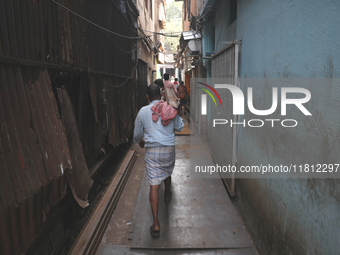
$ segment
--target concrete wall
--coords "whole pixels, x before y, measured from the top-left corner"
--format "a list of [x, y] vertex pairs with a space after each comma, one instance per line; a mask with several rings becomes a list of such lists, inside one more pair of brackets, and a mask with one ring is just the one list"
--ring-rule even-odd
[[[340, 77], [340, 1], [320, 1], [306, 0], [300, 1], [278, 0], [243, 0], [238, 2], [237, 20], [231, 24], [227, 24], [228, 6], [226, 0], [217, 11], [215, 21], [215, 39], [217, 51], [222, 48], [221, 41], [243, 38], [240, 49], [240, 61], [239, 65], [241, 78], [331, 78]], [[336, 179], [238, 179], [236, 183], [237, 201], [244, 219], [261, 254], [338, 254], [340, 249], [340, 181]], [[275, 128], [239, 128], [237, 150], [238, 165], [255, 165], [265, 163], [276, 165], [302, 162], [311, 164], [322, 163], [339, 163], [340, 147], [340, 85], [334, 83], [309, 83], [307, 88], [313, 97], [306, 107], [313, 114], [309, 117], [303, 115], [299, 111], [290, 110], [289, 118], [299, 119], [298, 127], [293, 129]], [[271, 85], [257, 86], [253, 99], [257, 109], [268, 109]], [[245, 95], [247, 87], [241, 80], [241, 87]], [[247, 112], [243, 119], [255, 118]]]
[[[162, 31], [159, 26], [159, 21], [160, 19], [164, 20], [165, 18], [164, 3], [160, 0], [155, 0], [151, 1], [147, 0], [137, 0], [137, 7], [139, 11], [138, 25], [140, 29], [148, 31], [160, 32]], [[147, 84], [152, 84], [156, 78], [157, 64], [157, 57], [154, 53], [154, 50], [149, 48], [154, 46], [159, 40], [164, 44], [164, 40], [163, 36], [158, 36], [149, 32], [145, 32], [146, 35], [153, 35], [150, 38], [152, 40], [154, 45], [150, 44], [149, 47], [144, 40], [140, 42], [138, 48], [138, 58], [139, 58], [148, 64]], [[160, 13], [164, 16], [164, 17], [160, 17]], [[152, 4], [152, 7], [149, 5]]]

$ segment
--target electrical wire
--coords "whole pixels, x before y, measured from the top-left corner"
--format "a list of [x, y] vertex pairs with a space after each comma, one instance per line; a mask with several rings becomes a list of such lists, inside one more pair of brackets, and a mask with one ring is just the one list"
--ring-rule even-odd
[[97, 27], [101, 29], [102, 29], [107, 32], [115, 35], [118, 36], [129, 39], [134, 39], [139, 40], [137, 39], [142, 39], [142, 37], [132, 37], [119, 34], [103, 27], [93, 22], [78, 14], [74, 12], [68, 8], [54, 0], [51, 0], [51, 1], [68, 11], [80, 18]]
[[134, 75], [137, 68], [138, 62], [137, 60], [136, 63], [136, 64], [132, 72], [131, 76], [126, 79], [125, 82], [119, 85], [114, 85], [110, 83], [109, 83], [100, 77], [99, 74], [95, 73], [97, 72], [93, 70], [89, 70], [92, 72], [101, 80], [107, 85], [112, 87], [119, 88], [125, 85], [129, 80], [133, 78]]
[[170, 32], [166, 33], [156, 32], [146, 30], [139, 28], [144, 32], [151, 33], [165, 36], [166, 37], [180, 37], [180, 35], [172, 35], [175, 34], [180, 34], [184, 31], [174, 32]]
[[[107, 38], [114, 44], [115, 44], [116, 47], [122, 51], [129, 54], [134, 52], [138, 49], [137, 45], [136, 48], [135, 46], [133, 50], [129, 51], [122, 49], [119, 45], [114, 39], [110, 38], [108, 34], [107, 33]], [[137, 42], [138, 44], [138, 41]]]
[[[134, 39], [139, 40], [137, 39], [141, 39], [144, 37], [131, 37], [119, 34], [103, 27], [93, 22], [78, 14], [74, 12], [65, 6], [61, 4], [54, 0], [51, 0], [51, 1], [60, 6], [66, 10], [70, 12], [80, 18], [97, 27], [104, 30], [109, 33], [114, 34], [114, 35], [129, 39]], [[143, 31], [156, 34], [162, 35], [168, 37], [179, 37], [181, 36], [171, 35], [177, 33], [182, 33], [180, 32], [174, 32], [164, 33], [154, 32], [141, 29], [143, 30]], [[136, 15], [131, 9], [130, 10]], [[130, 6], [129, 7], [130, 9]]]
[[[141, 39], [144, 37], [137, 37], [139, 38], [133, 37], [129, 37], [122, 35], [119, 34], [102, 27], [92, 22], [72, 11], [64, 6], [60, 4], [54, 0], [51, 1], [54, 2], [72, 13], [77, 16], [94, 25], [100, 28], [109, 33], [120, 36], [125, 38], [132, 39]], [[90, 71], [88, 72], [93, 73], [101, 80], [106, 84], [109, 86], [118, 88], [121, 87], [126, 84], [129, 80], [133, 78], [135, 71], [136, 71], [138, 62], [136, 60], [136, 64], [133, 70], [131, 77], [128, 77], [125, 81], [125, 82], [117, 86], [109, 83], [100, 77], [97, 72], [91, 69], [88, 70]], [[108, 39], [113, 43], [121, 50], [127, 53], [131, 53], [136, 51], [137, 49], [137, 47], [136, 47], [131, 51], [127, 51], [119, 47], [116, 42], [112, 39], [108, 37], [108, 35], [107, 34]]]
[[[144, 38], [146, 38], [141, 36], [139, 37], [132, 37], [119, 34], [101, 26], [91, 21], [71, 10], [65, 6], [54, 0], [50, 0], [53, 2], [71, 13], [78, 17], [95, 26], [109, 33], [123, 38], [139, 40]], [[93, 73], [106, 84], [110, 86], [118, 88], [124, 85], [128, 82], [128, 80], [132, 79], [135, 72], [137, 68], [137, 61], [133, 71], [131, 77], [128, 77], [125, 82], [117, 86], [109, 83], [104, 80], [93, 70], [88, 70]], [[172, 34], [183, 33], [181, 32], [176, 32], [162, 33], [144, 30], [140, 28], [138, 29], [140, 29], [144, 32], [152, 33], [165, 36], [166, 37], [180, 37], [180, 35], [174, 35]], [[129, 53], [135, 52], [138, 48], [135, 48], [131, 51], [127, 51], [121, 48], [117, 45], [114, 40], [108, 37], [109, 38], [111, 42], [115, 43], [118, 48], [124, 52]], [[130, 3], [127, 3], [129, 8], [134, 15], [138, 16], [133, 11], [129, 4]], [[152, 53], [153, 56], [157, 56], [158, 52], [155, 54]], [[154, 48], [155, 46], [156, 45], [152, 42]]]
[[[199, 29], [200, 29], [204, 26], [209, 22], [209, 18], [206, 20], [202, 22], [201, 21], [203, 18], [209, 14], [213, 13], [220, 4], [221, 2], [221, 0], [220, 1], [216, 1], [214, 4], [209, 6], [209, 9], [203, 16], [199, 17], [198, 17]], [[208, 6], [206, 7], [204, 8], [208, 8]]]
[[[136, 14], [132, 9], [128, 1], [126, 1], [126, 2], [128, 6], [128, 7], [133, 14], [137, 17], [140, 16]], [[120, 2], [125, 2], [121, 0], [120, 0]]]
[[198, 19], [199, 21], [205, 17], [210, 11], [214, 5], [211, 5], [209, 9], [210, 10], [206, 10], [208, 11], [202, 16], [198, 17]]
[[[133, 33], [136, 33], [136, 27], [132, 26], [130, 26], [132, 25], [128, 23], [130, 23], [127, 19], [126, 21], [126, 25], [130, 28]], [[119, 0], [120, 2], [125, 4], [125, 2], [125, 1], [121, 0]], [[110, 10], [109, 19], [111, 18], [111, 8]], [[114, 1], [110, 1], [110, 8], [113, 3], [112, 2]], [[131, 9], [130, 9], [132, 13], [134, 13], [136, 15]], [[122, 15], [124, 16], [124, 14], [122, 11]], [[127, 11], [125, 14], [128, 15]], [[128, 2], [127, 0], [126, 3], [128, 3]]]

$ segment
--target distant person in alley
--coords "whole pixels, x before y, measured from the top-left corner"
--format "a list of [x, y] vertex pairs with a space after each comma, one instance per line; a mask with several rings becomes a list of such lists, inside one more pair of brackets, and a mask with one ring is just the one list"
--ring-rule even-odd
[[[161, 96], [159, 86], [155, 84], [151, 84], [147, 89], [147, 96], [150, 102], [148, 106], [141, 108], [135, 121], [134, 136], [133, 141], [138, 142], [141, 148], [146, 147], [145, 160], [148, 179], [150, 187], [149, 199], [153, 216], [153, 223], [150, 227], [150, 232], [153, 237], [158, 237], [160, 234], [160, 224], [158, 218], [158, 213], [159, 187], [162, 181], [164, 181], [165, 187], [164, 198], [166, 202], [170, 202], [172, 195], [170, 190], [171, 180], [171, 175], [173, 171], [175, 163], [175, 147], [176, 143], [175, 138], [175, 131], [181, 132], [185, 124], [180, 116], [177, 114], [177, 110], [172, 107], [165, 102], [160, 100]], [[143, 138], [143, 131], [144, 133], [144, 141]]]
[[169, 75], [168, 73], [164, 73], [163, 77], [164, 79], [164, 81], [163, 82], [165, 87], [168, 88], [173, 88], [173, 89], [177, 96], [177, 89], [174, 83], [169, 80]]
[[178, 78], [175, 78], [175, 81], [173, 82], [177, 90], [178, 90], [179, 83], [178, 82]]
[[189, 98], [188, 93], [186, 86], [185, 86], [183, 81], [181, 81], [179, 86], [178, 89], [178, 97], [180, 100], [179, 111], [179, 115], [182, 116], [184, 115], [185, 111], [185, 107], [187, 103]]

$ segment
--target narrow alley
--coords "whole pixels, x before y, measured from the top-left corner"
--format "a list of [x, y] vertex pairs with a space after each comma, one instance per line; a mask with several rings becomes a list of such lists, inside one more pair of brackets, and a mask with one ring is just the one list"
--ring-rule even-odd
[[244, 255], [340, 255], [340, 78], [340, 1], [241, 0], [0, 0], [0, 255], [94, 255], [207, 254]]
[[[170, 203], [164, 203], [164, 187], [161, 186], [159, 208], [159, 215], [161, 227], [161, 237], [156, 239], [149, 234], [149, 228], [152, 216], [148, 200], [149, 187], [146, 175], [144, 161], [144, 150], [135, 146], [130, 149], [135, 149], [138, 156], [134, 167], [131, 172], [131, 179], [139, 179], [126, 182], [129, 188], [123, 191], [120, 201], [117, 206], [96, 254], [124, 254], [123, 251], [129, 254], [256, 254], [251, 245], [223, 184], [219, 179], [197, 179], [190, 174], [190, 151], [212, 161], [205, 147], [198, 137], [182, 136], [176, 136], [176, 163], [172, 178], [172, 187], [173, 197]], [[195, 145], [190, 144], [191, 139], [196, 140]]]

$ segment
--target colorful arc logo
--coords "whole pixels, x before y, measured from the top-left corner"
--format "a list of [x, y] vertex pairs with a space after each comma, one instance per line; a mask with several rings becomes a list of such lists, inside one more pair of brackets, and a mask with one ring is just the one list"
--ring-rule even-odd
[[[222, 102], [220, 97], [216, 90], [214, 88], [207, 84], [200, 82], [196, 82], [203, 85], [207, 87], [212, 91], [215, 93], [219, 100], [222, 107]], [[216, 101], [214, 97], [208, 90], [198, 87], [197, 88], [202, 90], [206, 92], [213, 100], [215, 104], [216, 107], [217, 105]]]
[[[207, 96], [206, 94], [202, 94], [201, 97], [201, 115], [206, 115], [207, 113]], [[218, 98], [221, 105], [222, 107], [222, 103], [221, 99], [219, 95], [214, 88], [207, 84], [200, 82], [196, 82], [198, 83], [205, 86], [215, 93], [215, 94]], [[215, 99], [211, 92], [210, 92], [206, 89], [198, 87], [197, 88], [202, 90], [208, 94], [211, 97], [215, 104], [216, 107], [217, 105], [216, 101]]]

